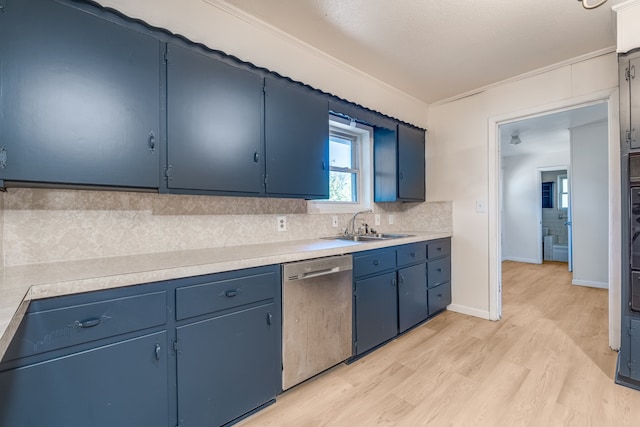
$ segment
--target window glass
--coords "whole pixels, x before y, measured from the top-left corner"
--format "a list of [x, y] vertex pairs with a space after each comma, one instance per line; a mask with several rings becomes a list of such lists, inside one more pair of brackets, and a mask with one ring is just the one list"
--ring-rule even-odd
[[344, 172], [330, 171], [330, 201], [351, 202], [357, 202], [356, 179], [356, 174]]
[[330, 138], [330, 166], [333, 168], [337, 167], [340, 168], [352, 168], [352, 141], [333, 135]]

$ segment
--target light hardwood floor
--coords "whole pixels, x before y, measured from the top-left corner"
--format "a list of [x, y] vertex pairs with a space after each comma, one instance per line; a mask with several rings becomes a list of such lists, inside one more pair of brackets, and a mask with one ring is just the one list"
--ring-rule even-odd
[[275, 404], [239, 424], [243, 427], [267, 426], [547, 426], [640, 426], [640, 392], [616, 385], [613, 380], [617, 353], [609, 349], [607, 335], [607, 290], [571, 286], [565, 263], [525, 264], [506, 261], [503, 265], [503, 320], [491, 322], [452, 312], [446, 312], [351, 365], [341, 365], [281, 395]]

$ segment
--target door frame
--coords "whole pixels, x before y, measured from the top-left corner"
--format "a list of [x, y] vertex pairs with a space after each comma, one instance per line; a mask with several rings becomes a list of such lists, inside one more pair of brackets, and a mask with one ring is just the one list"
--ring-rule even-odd
[[[543, 241], [542, 228], [542, 187], [541, 189], [542, 181], [542, 172], [565, 171], [569, 176], [569, 166], [563, 165], [558, 166], [540, 167], [537, 168], [538, 189], [537, 210], [538, 232], [538, 248], [537, 263], [542, 265], [543, 261], [543, 246], [542, 239]], [[557, 192], [557, 188], [553, 191]], [[569, 242], [570, 247], [572, 242]]]
[[611, 89], [514, 112], [488, 117], [488, 176], [489, 286], [489, 316], [491, 320], [500, 320], [502, 312], [502, 270], [501, 266], [502, 254], [502, 220], [501, 216], [502, 196], [502, 185], [500, 140], [499, 125], [601, 103], [607, 102], [609, 139], [608, 144], [609, 162], [609, 246], [608, 251], [609, 275], [609, 346], [613, 349], [619, 349], [620, 345], [621, 317], [621, 258], [620, 254], [621, 240], [621, 199], [619, 101], [619, 87]]

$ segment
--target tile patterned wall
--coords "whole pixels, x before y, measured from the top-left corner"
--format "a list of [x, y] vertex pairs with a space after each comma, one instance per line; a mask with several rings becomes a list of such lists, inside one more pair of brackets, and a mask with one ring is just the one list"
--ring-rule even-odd
[[[10, 189], [1, 197], [4, 205], [0, 235], [3, 265], [10, 266], [38, 263], [169, 251], [323, 237], [337, 234], [341, 228], [346, 227], [351, 214], [339, 214], [339, 228], [331, 227], [332, 215], [320, 214], [307, 214], [307, 203], [302, 200], [259, 198], [195, 196], [98, 191], [29, 189]], [[377, 204], [374, 212], [382, 214], [381, 231], [452, 231], [451, 202], [430, 202], [415, 204]], [[288, 232], [277, 232], [276, 215], [286, 215]], [[369, 224], [374, 224], [374, 214], [364, 214], [364, 220]], [[388, 213], [394, 214], [394, 225], [388, 225]]]
[[558, 175], [562, 175], [566, 174], [566, 171], [546, 171], [542, 173], [542, 182], [554, 182], [553, 189], [553, 208], [542, 208], [542, 227], [549, 227], [549, 234], [558, 236], [556, 241], [560, 244], [566, 244], [568, 241], [568, 229], [564, 224], [567, 220], [567, 210], [558, 210], [558, 196], [557, 179]]

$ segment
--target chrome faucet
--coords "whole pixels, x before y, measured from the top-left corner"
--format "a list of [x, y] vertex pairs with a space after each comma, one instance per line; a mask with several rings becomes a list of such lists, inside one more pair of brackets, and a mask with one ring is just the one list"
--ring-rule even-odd
[[369, 209], [370, 210], [365, 210], [356, 212], [353, 216], [351, 220], [351, 235], [356, 235], [355, 225], [356, 219], [359, 214], [368, 213], [372, 213], [373, 211]]

